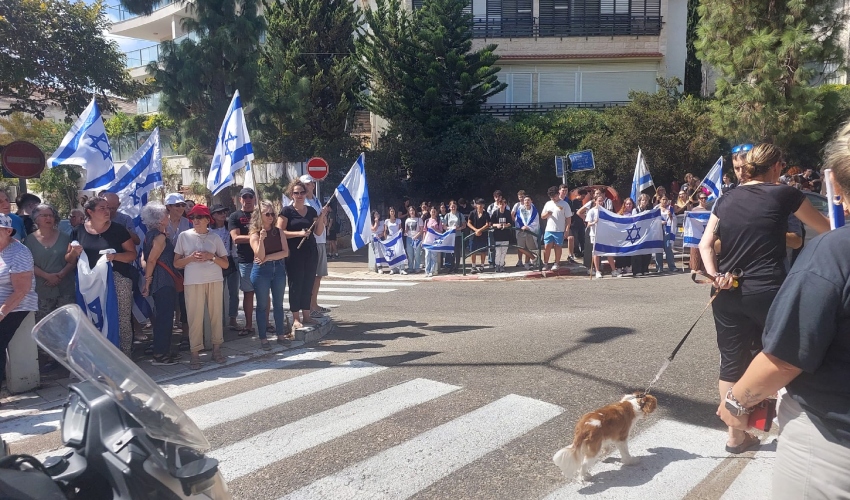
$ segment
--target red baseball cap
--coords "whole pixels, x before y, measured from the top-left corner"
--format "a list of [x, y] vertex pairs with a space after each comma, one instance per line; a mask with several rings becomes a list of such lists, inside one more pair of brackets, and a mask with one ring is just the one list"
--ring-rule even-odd
[[200, 204], [196, 204], [189, 212], [186, 217], [199, 216], [205, 216], [211, 219], [211, 213], [207, 206]]

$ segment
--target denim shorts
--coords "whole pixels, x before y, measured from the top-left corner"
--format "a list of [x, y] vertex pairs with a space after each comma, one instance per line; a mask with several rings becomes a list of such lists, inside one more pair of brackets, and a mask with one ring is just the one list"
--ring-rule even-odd
[[559, 246], [563, 246], [564, 234], [563, 232], [554, 232], [546, 231], [544, 234], [543, 242], [545, 246], [546, 245], [553, 243]]

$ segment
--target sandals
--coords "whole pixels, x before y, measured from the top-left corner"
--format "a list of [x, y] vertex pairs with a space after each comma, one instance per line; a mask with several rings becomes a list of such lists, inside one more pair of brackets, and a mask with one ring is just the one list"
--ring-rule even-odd
[[272, 348], [269, 341], [267, 340], [265, 340], [261, 342], [261, 347], [263, 350], [270, 351]]
[[198, 370], [201, 368], [202, 364], [200, 360], [201, 359], [192, 359], [188, 367], [192, 370]]
[[154, 355], [150, 363], [154, 366], [170, 366], [174, 365], [178, 363], [172, 356], [163, 354], [164, 355]]
[[733, 447], [728, 445], [725, 448], [726, 452], [733, 454], [740, 454], [749, 451], [758, 447], [762, 444], [759, 438], [749, 433], [745, 432], [745, 438], [742, 443], [738, 445]]
[[219, 352], [217, 355], [214, 352], [213, 359], [214, 361], [219, 364], [224, 364], [227, 362], [227, 358], [224, 356]]
[[140, 344], [141, 343], [151, 342], [153, 339], [153, 337], [148, 335], [135, 335], [134, 338], [134, 343]]
[[248, 336], [253, 335], [254, 331], [253, 328], [249, 328], [245, 327], [239, 330], [238, 336], [240, 337], [244, 337]]

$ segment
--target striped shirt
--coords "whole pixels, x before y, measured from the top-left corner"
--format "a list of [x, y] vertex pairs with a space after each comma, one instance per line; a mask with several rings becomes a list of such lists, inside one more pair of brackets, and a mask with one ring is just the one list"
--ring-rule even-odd
[[13, 294], [13, 289], [11, 279], [11, 274], [23, 273], [28, 272], [32, 273], [30, 289], [19, 305], [12, 311], [6, 312], [29, 311], [36, 311], [38, 308], [38, 299], [35, 289], [35, 281], [33, 257], [29, 249], [21, 243], [16, 240], [12, 240], [6, 248], [0, 252], [0, 306]]

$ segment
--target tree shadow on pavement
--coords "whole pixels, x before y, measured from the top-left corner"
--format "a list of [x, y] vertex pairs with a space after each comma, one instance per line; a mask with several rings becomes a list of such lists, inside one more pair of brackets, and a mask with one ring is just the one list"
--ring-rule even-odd
[[606, 326], [604, 327], [593, 327], [585, 330], [586, 334], [583, 338], [579, 338], [577, 341], [581, 343], [593, 343], [595, 344], [607, 342], [623, 336], [636, 334], [637, 330], [633, 328], [621, 327]]

